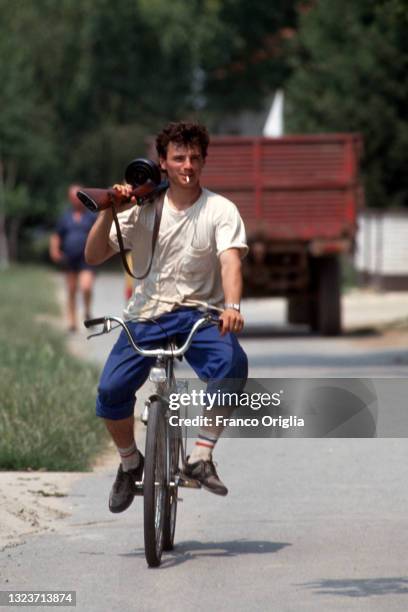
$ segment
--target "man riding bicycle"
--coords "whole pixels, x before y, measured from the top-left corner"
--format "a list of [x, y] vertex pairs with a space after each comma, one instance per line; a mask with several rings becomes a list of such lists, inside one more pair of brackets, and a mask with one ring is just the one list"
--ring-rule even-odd
[[[125, 248], [131, 250], [134, 273], [139, 276], [147, 269], [151, 252], [152, 236], [158, 200], [162, 199], [162, 218], [150, 270], [146, 277], [138, 282], [124, 312], [125, 319], [148, 318], [148, 322], [129, 323], [135, 342], [149, 348], [160, 346], [171, 336], [183, 341], [194, 323], [202, 314], [201, 310], [212, 309], [219, 312], [220, 328], [210, 325], [199, 330], [185, 357], [200, 379], [208, 381], [208, 390], [220, 389], [224, 379], [234, 380], [241, 391], [247, 378], [247, 358], [235, 335], [243, 329], [243, 318], [240, 312], [242, 288], [241, 259], [248, 251], [243, 223], [235, 205], [225, 198], [200, 186], [200, 178], [205, 162], [209, 140], [207, 129], [197, 123], [171, 123], [158, 134], [155, 142], [161, 168], [167, 176], [170, 186], [158, 199], [142, 206], [135, 206], [135, 199], [123, 207], [118, 215]], [[98, 388], [97, 415], [103, 418], [122, 460], [108, 501], [111, 512], [123, 512], [133, 501], [136, 481], [142, 480], [144, 459], [134, 440], [134, 413], [135, 393], [147, 379], [152, 360], [134, 353], [123, 330], [105, 363]], [[218, 476], [212, 458], [212, 451], [224, 427], [214, 424], [200, 428], [197, 440], [184, 468], [185, 475], [199, 481], [205, 489], [224, 496], [229, 492]], [[101, 211], [88, 237], [85, 252], [86, 261], [92, 265], [101, 264], [120, 249], [110, 207], [109, 208]], [[125, 197], [131, 195], [131, 185], [114, 185], [115, 190]], [[233, 408], [224, 406], [223, 413], [227, 417]]]

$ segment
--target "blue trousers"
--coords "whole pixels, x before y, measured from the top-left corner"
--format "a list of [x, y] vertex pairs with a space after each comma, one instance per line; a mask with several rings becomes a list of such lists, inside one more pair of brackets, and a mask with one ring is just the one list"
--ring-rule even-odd
[[[97, 416], [109, 419], [123, 419], [133, 415], [136, 391], [145, 383], [155, 358], [144, 357], [136, 353], [130, 345], [123, 329], [107, 360], [99, 382], [96, 410]], [[220, 387], [220, 383], [224, 379], [234, 380], [239, 388], [233, 390], [241, 391], [245, 384], [248, 372], [248, 364], [247, 357], [234, 334], [228, 333], [222, 336], [216, 326], [208, 325], [198, 330], [193, 339], [192, 344], [184, 357], [200, 379], [210, 383], [207, 388], [210, 391]], [[194, 323], [203, 313], [193, 308], [181, 308], [160, 316], [155, 322], [146, 322], [128, 323], [136, 343], [144, 348], [157, 348], [163, 345], [168, 338], [174, 338], [179, 346], [184, 342]]]

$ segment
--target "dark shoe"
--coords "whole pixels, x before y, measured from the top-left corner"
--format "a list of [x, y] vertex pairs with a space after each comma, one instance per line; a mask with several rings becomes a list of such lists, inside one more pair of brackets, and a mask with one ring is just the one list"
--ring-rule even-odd
[[219, 478], [212, 460], [201, 460], [191, 464], [187, 462], [184, 467], [183, 472], [189, 478], [193, 478], [201, 483], [202, 487], [215, 494], [224, 496], [228, 494], [228, 490]]
[[122, 464], [120, 464], [115, 481], [111, 490], [109, 498], [109, 508], [111, 512], [116, 513], [124, 512], [131, 504], [137, 491], [136, 489], [135, 482], [143, 480], [144, 458], [139, 450], [139, 463], [138, 467], [128, 471], [127, 472], [123, 471]]

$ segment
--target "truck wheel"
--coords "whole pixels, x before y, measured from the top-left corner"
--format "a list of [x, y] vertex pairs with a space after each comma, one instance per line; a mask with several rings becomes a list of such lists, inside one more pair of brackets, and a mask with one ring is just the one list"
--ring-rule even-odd
[[300, 295], [298, 296], [290, 297], [287, 301], [287, 317], [288, 323], [293, 324], [302, 324], [309, 325], [311, 322], [311, 298], [308, 296]]
[[341, 334], [341, 285], [340, 262], [338, 257], [333, 255], [318, 258], [315, 260], [316, 284], [316, 323], [311, 327], [316, 327], [318, 332], [326, 336], [333, 336]]

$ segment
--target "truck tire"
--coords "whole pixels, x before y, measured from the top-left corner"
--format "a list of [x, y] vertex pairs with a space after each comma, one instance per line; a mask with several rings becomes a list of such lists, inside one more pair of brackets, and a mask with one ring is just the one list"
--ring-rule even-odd
[[335, 336], [341, 334], [341, 278], [339, 257], [335, 255], [317, 257], [314, 261], [314, 272], [316, 287], [316, 321], [312, 316], [311, 326], [322, 335], [329, 336]]
[[288, 298], [287, 303], [287, 317], [288, 323], [293, 324], [300, 324], [311, 325], [311, 310], [312, 306], [310, 296], [301, 295]]

